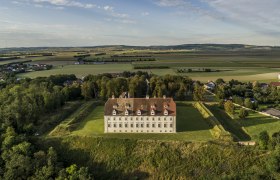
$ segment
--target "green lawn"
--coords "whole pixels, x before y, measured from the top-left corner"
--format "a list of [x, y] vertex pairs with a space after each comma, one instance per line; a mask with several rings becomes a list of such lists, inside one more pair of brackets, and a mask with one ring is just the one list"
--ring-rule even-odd
[[245, 132], [244, 131], [240, 125], [236, 120], [234, 120], [230, 117], [221, 109], [216, 105], [207, 105], [207, 107], [213, 114], [223, 126], [225, 129], [226, 130], [233, 134], [237, 139], [238, 140], [243, 141], [247, 141], [251, 139], [249, 135]]
[[[242, 120], [239, 120], [239, 122], [245, 129], [248, 133], [254, 140], [257, 139], [258, 136], [260, 132], [265, 131], [266, 131], [271, 135], [276, 132], [279, 132], [280, 128], [280, 120], [251, 111], [250, 111], [249, 115], [246, 119]], [[235, 109], [236, 113], [237, 115], [239, 111], [239, 108]]]
[[100, 136], [114, 138], [121, 138], [144, 139], [167, 140], [172, 140], [195, 141], [205, 141], [212, 140], [213, 138], [209, 130], [209, 126], [198, 111], [193, 106], [189, 104], [190, 105], [183, 105], [177, 106], [177, 132], [179, 133], [173, 134], [115, 134], [103, 134], [104, 128], [104, 123], [103, 119], [104, 113], [103, 115], [104, 108], [103, 106], [99, 106], [94, 109], [85, 120], [81, 122], [77, 129], [72, 132], [72, 135], [87, 136]]

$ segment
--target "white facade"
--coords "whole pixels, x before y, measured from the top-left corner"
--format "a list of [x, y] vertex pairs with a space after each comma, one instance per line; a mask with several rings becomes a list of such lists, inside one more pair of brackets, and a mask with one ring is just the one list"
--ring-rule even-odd
[[136, 116], [124, 116], [113, 115], [109, 116], [104, 116], [104, 132], [107, 133], [176, 133], [176, 116], [164, 115], [166, 116], [140, 116], [142, 115]]

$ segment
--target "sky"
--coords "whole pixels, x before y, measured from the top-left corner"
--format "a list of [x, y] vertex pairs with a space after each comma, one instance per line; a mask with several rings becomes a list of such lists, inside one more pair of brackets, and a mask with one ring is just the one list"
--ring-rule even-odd
[[280, 0], [0, 0], [0, 48], [7, 47], [27, 47], [48, 46], [52, 47], [67, 46], [127, 45], [168, 45], [202, 43], [248, 44], [255, 45], [269, 45], [276, 46], [280, 45]]

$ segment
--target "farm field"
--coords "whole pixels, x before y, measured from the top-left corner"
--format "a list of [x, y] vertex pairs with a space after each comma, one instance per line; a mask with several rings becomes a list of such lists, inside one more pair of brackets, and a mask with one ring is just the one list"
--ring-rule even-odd
[[[186, 52], [182, 53], [180, 52], [168, 54], [158, 54], [154, 52], [144, 51], [123, 51], [127, 56], [133, 56], [150, 55], [157, 60], [149, 62], [143, 61], [128, 63], [101, 64], [97, 65], [90, 64], [84, 65], [73, 65], [76, 61], [74, 57], [75, 53], [73, 52], [67, 52], [59, 53], [55, 56], [33, 58], [33, 63], [53, 64], [54, 68], [48, 71], [42, 71], [19, 74], [22, 77], [31, 77], [29, 78], [41, 77], [58, 74], [74, 74], [80, 78], [89, 74], [113, 73], [117, 73], [125, 71], [139, 71], [133, 68], [134, 65], [149, 66], [168, 66], [170, 69], [141, 69], [141, 71], [145, 71], [159, 75], [171, 74], [176, 75], [188, 76], [195, 80], [205, 82], [209, 80], [215, 80], [219, 78], [226, 80], [236, 79], [242, 81], [255, 81], [255, 80], [268, 82], [277, 80], [277, 76], [280, 71], [280, 57], [276, 54], [267, 54], [258, 56], [239, 54], [236, 52], [230, 55], [228, 54], [198, 54], [200, 53], [193, 54]], [[210, 68], [214, 70], [219, 70], [219, 72], [201, 72], [179, 73], [178, 74], [177, 69], [188, 69], [190, 68], [197, 69]], [[109, 52], [103, 57], [108, 58], [112, 55], [120, 55], [120, 52]]]
[[103, 134], [104, 128], [103, 115], [104, 107], [100, 106], [96, 107], [84, 120], [80, 122], [76, 129], [72, 131], [70, 135], [87, 136], [99, 136], [111, 138], [119, 138], [142, 139], [165, 140], [193, 141], [205, 141], [212, 140], [213, 138], [208, 128], [210, 128], [197, 109], [196, 109], [190, 104], [183, 105], [177, 106], [177, 132], [179, 133], [173, 134]]

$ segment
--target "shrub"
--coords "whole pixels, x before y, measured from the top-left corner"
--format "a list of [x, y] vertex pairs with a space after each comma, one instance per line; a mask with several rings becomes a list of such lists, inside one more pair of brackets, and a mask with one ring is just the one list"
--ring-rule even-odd
[[245, 108], [241, 108], [243, 109], [240, 109], [239, 113], [239, 117], [242, 119], [246, 118], [249, 114], [249, 113]]

